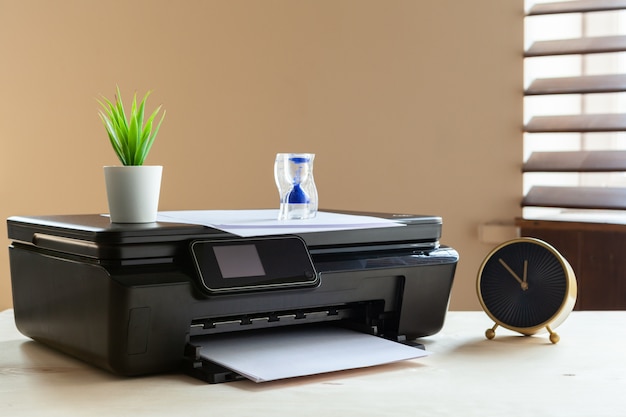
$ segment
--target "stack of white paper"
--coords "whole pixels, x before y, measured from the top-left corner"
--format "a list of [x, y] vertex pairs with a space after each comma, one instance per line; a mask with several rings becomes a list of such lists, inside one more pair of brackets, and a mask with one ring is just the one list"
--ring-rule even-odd
[[157, 222], [172, 222], [192, 224], [199, 224], [222, 230], [243, 237], [279, 234], [328, 231], [388, 227], [400, 227], [405, 225], [392, 220], [368, 216], [323, 212], [318, 212], [315, 218], [302, 220], [278, 220], [278, 209], [263, 209], [259, 210], [201, 210], [179, 211], [163, 211], [158, 213]]

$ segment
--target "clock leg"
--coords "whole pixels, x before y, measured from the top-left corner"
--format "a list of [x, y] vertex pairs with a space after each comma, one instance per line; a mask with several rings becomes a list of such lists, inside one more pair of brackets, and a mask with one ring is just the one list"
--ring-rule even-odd
[[549, 326], [546, 326], [547, 331], [550, 333], [549, 340], [554, 344], [558, 343], [560, 340], [560, 336], [555, 332], [553, 332]]
[[485, 334], [486, 338], [490, 340], [494, 338], [495, 336], [495, 330], [498, 326], [498, 324], [493, 324], [495, 325], [491, 328], [486, 330]]

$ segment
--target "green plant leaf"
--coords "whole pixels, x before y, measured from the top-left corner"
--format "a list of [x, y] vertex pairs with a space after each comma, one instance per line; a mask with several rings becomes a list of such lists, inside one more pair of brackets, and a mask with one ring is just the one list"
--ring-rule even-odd
[[138, 105], [136, 92], [131, 103], [130, 114], [127, 118], [119, 87], [117, 85], [115, 103], [104, 97], [97, 101], [102, 108], [98, 113], [104, 125], [112, 147], [123, 165], [143, 165], [157, 135], [165, 114], [165, 110], [155, 128], [154, 121], [163, 106], [158, 106], [148, 119], [144, 121], [146, 103], [151, 91], [147, 92]]

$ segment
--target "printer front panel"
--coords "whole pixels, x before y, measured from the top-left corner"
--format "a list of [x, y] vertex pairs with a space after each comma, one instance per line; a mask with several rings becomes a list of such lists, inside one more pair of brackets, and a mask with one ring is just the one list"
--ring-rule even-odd
[[209, 296], [203, 293], [207, 300], [194, 305], [191, 335], [204, 335], [230, 331], [238, 331], [322, 321], [339, 321], [352, 326], [357, 325], [365, 329], [394, 338], [415, 338], [434, 334], [441, 328], [447, 309], [458, 254], [451, 248], [442, 248], [423, 253], [398, 253], [381, 255], [373, 252], [351, 258], [344, 253], [335, 259], [326, 255], [321, 259], [313, 258], [321, 280], [318, 287]]
[[193, 271], [176, 263], [107, 267], [99, 261], [75, 259], [17, 244], [10, 248], [11, 273], [16, 321], [19, 329], [24, 334], [95, 365], [122, 375], [137, 375], [176, 370], [184, 360], [185, 348], [194, 337], [221, 332], [246, 330], [254, 328], [326, 322], [340, 323], [370, 333], [392, 338], [424, 336], [438, 330], [445, 314], [456, 261], [454, 256], [437, 256], [439, 249], [418, 259], [412, 254], [395, 254], [392, 261], [373, 252], [353, 256], [348, 254], [338, 255], [351, 262], [329, 262], [313, 257], [319, 280], [318, 286], [218, 294], [209, 294]]

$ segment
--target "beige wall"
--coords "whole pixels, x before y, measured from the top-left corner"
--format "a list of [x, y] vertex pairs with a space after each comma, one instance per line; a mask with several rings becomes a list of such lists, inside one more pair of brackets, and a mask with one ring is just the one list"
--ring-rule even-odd
[[[492, 245], [479, 242], [477, 228], [483, 222], [511, 220], [520, 213], [522, 140], [522, 0], [433, 1], [411, 0], [212, 1], [208, 0], [0, 0], [0, 216], [45, 214], [107, 212], [102, 166], [117, 163], [97, 114], [97, 95], [112, 96], [117, 83], [126, 95], [154, 90], [149, 103], [165, 105], [167, 117], [147, 163], [165, 165], [161, 210], [276, 207], [272, 167], [275, 152], [304, 151], [316, 153], [316, 177], [321, 207], [434, 214], [444, 217], [443, 241], [462, 254], [452, 296], [452, 309], [478, 309], [474, 288], [476, 269]], [[6, 249], [0, 252], [0, 309], [11, 307], [9, 268]], [[0, 235], [7, 237], [4, 221]]]

